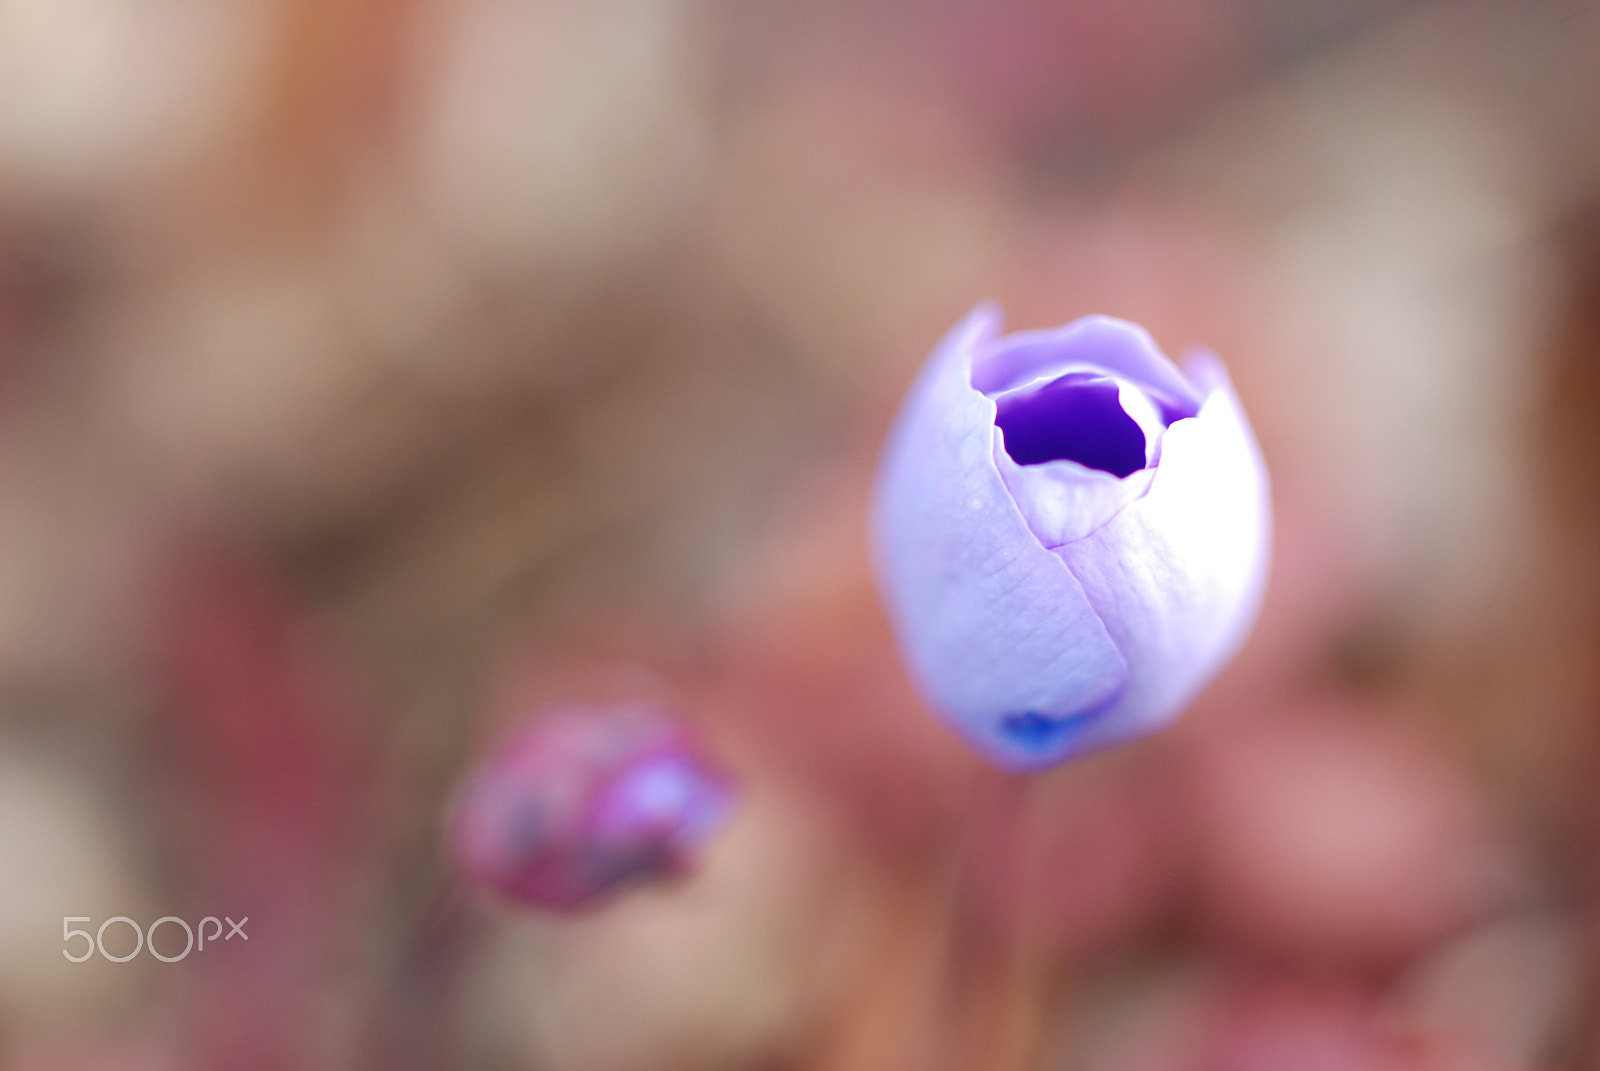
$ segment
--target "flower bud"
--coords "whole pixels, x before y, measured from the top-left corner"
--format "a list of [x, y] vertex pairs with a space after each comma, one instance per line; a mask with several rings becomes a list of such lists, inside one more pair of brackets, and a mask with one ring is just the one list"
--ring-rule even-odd
[[1002, 766], [1032, 770], [1152, 732], [1173, 720], [1240, 644], [1258, 609], [1270, 552], [1267, 471], [1221, 362], [1204, 351], [1190, 355], [1182, 372], [1162, 354], [1142, 327], [1108, 317], [1089, 316], [1057, 329], [999, 336], [999, 309], [981, 305], [940, 343], [909, 393], [887, 443], [874, 492], [874, 550], [879, 581], [906, 660], [926, 699], [964, 737]]
[[665, 713], [645, 706], [560, 708], [521, 725], [470, 776], [456, 802], [449, 826], [451, 854], [463, 875], [515, 901], [552, 909], [574, 909], [592, 904], [616, 888], [637, 879], [685, 872], [700, 846], [729, 813], [733, 800], [732, 785], [703, 758], [686, 726]]

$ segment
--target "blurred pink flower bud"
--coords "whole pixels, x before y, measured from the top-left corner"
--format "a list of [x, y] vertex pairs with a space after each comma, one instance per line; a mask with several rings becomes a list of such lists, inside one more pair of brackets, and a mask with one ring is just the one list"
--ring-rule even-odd
[[472, 772], [457, 799], [449, 824], [450, 851], [463, 875], [515, 901], [556, 910], [587, 907], [630, 880], [685, 872], [699, 847], [729, 813], [735, 795], [728, 779], [707, 762], [686, 724], [653, 707], [561, 707], [521, 725]]

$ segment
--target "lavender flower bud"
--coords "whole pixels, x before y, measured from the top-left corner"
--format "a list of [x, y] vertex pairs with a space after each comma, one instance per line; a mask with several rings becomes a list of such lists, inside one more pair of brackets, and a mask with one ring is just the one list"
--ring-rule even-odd
[[590, 905], [621, 885], [641, 878], [685, 872], [699, 847], [730, 812], [734, 794], [730, 783], [703, 759], [686, 725], [651, 707], [561, 708], [523, 724], [472, 773], [457, 800], [450, 822], [450, 847], [457, 866], [466, 877], [518, 902], [554, 909], [574, 909]]
[[1000, 312], [980, 305], [939, 344], [909, 393], [887, 443], [874, 495], [874, 549], [879, 580], [909, 668], [928, 702], [964, 737], [1001, 766], [1031, 770], [1150, 733], [1174, 719], [1241, 643], [1256, 614], [1270, 556], [1267, 471], [1220, 360], [1201, 351], [1187, 358], [1185, 373], [1168, 361], [1141, 327], [1108, 317], [1090, 316], [1057, 329], [999, 336]]

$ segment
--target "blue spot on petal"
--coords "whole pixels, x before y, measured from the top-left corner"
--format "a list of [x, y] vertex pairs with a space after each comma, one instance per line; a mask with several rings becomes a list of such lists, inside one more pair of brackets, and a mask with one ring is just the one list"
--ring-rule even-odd
[[1003, 716], [1000, 723], [1001, 731], [1010, 742], [1028, 751], [1042, 755], [1061, 751], [1095, 719], [1095, 711], [1060, 717], [1054, 717], [1032, 711]]

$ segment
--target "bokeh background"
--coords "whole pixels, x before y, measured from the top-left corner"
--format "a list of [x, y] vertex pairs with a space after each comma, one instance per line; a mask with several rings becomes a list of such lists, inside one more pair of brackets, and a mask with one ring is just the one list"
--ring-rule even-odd
[[[478, 1068], [595, 1071], [1520, 1071], [1600, 1068], [1600, 9], [1586, 0], [83, 0], [0, 0], [0, 1066], [35, 1071]], [[1268, 603], [1249, 646], [1174, 730], [1017, 786], [982, 768], [911, 697], [865, 565], [864, 511], [877, 444], [911, 375], [936, 338], [980, 298], [1000, 299], [1018, 328], [1106, 312], [1144, 322], [1169, 353], [1204, 344], [1227, 359], [1274, 474], [1277, 545]], [[657, 700], [682, 711], [743, 785], [743, 805], [688, 878], [634, 889], [578, 918], [522, 912], [460, 890], [443, 865], [441, 822], [453, 785], [505, 724], [553, 700]], [[248, 936], [174, 962], [65, 962], [57, 918], [249, 916]]]

